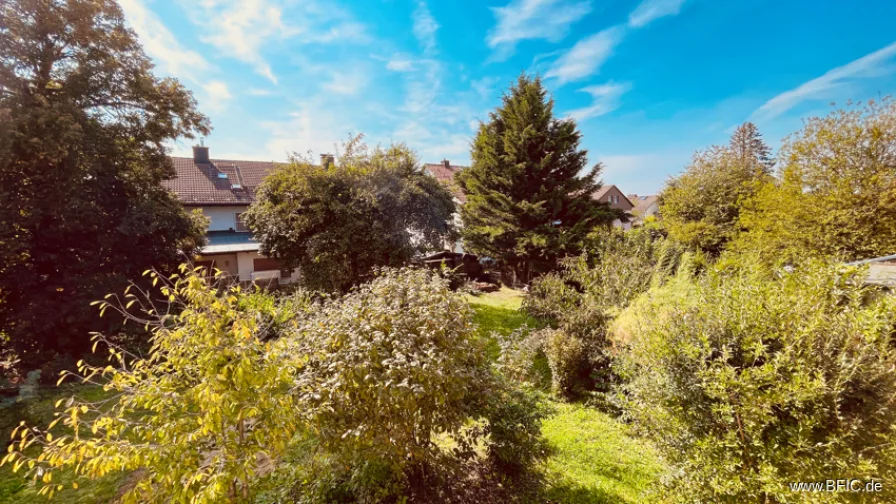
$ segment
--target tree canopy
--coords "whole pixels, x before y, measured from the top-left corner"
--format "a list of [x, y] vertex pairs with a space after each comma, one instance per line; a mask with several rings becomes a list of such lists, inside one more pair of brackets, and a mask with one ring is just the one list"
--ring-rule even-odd
[[739, 223], [745, 231], [735, 242], [735, 249], [758, 252], [772, 261], [792, 261], [807, 256], [835, 257], [848, 260], [887, 255], [896, 252], [896, 103], [886, 100], [881, 103], [871, 102], [864, 106], [834, 111], [827, 116], [808, 119], [802, 129], [788, 138], [781, 149], [782, 168], [777, 179], [764, 182], [756, 194], [745, 200]]
[[457, 176], [467, 199], [461, 210], [463, 225], [461, 232], [466, 249], [500, 261], [526, 280], [531, 273], [555, 268], [559, 258], [580, 253], [584, 237], [598, 225], [609, 225], [619, 214], [592, 197], [601, 186], [599, 178], [602, 167], [599, 163], [586, 170], [587, 151], [579, 148], [581, 135], [572, 119], [558, 119], [554, 116], [553, 103], [539, 77], [532, 78], [523, 74], [502, 99], [502, 105], [489, 114], [489, 120], [481, 124], [472, 146], [472, 165]]
[[174, 174], [163, 144], [173, 139], [209, 132], [208, 120], [198, 112], [192, 94], [175, 80], [157, 78], [134, 33], [126, 27], [121, 9], [113, 0], [13, 0], [0, 3], [0, 168], [4, 179], [0, 189], [0, 325], [10, 338], [9, 343], [24, 363], [49, 358], [53, 352], [77, 353], [89, 346], [88, 331], [98, 329], [88, 303], [152, 266], [175, 265], [182, 250], [191, 250], [201, 243], [204, 230], [200, 221], [191, 218], [160, 182]]
[[744, 123], [736, 131], [727, 147], [715, 146], [705, 151], [696, 153], [691, 163], [682, 174], [669, 180], [661, 193], [661, 211], [665, 227], [672, 239], [693, 248], [713, 254], [719, 254], [739, 230], [738, 218], [741, 199], [755, 192], [757, 182], [768, 179], [771, 164], [770, 149], [762, 140], [757, 128], [750, 123]]
[[349, 141], [338, 161], [323, 167], [297, 157], [289, 164], [274, 171], [257, 190], [257, 199], [245, 215], [245, 221], [261, 244], [261, 253], [279, 260], [288, 268], [300, 268], [302, 285], [308, 288], [326, 291], [345, 291], [369, 278], [376, 267], [403, 265], [420, 252], [442, 249], [453, 235], [452, 218], [455, 208], [451, 193], [436, 179], [424, 173], [414, 153], [404, 145], [393, 145], [387, 148], [367, 149], [360, 136]]

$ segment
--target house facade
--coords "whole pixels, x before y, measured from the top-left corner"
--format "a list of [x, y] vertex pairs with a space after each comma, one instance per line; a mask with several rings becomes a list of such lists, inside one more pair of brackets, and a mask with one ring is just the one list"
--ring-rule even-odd
[[[611, 208], [618, 209], [630, 214], [635, 206], [623, 192], [616, 185], [604, 185], [599, 190], [594, 193], [593, 198], [598, 201], [608, 204]], [[631, 229], [632, 225], [631, 222], [624, 222], [617, 219], [613, 221], [612, 225], [626, 230]]]
[[637, 226], [643, 224], [648, 218], [659, 218], [659, 195], [644, 195], [640, 196], [636, 194], [629, 194], [628, 198], [635, 206], [631, 213], [633, 216], [633, 225]]
[[[458, 208], [465, 203], [466, 197], [457, 184], [454, 177], [461, 170], [466, 167], [456, 165], [452, 165], [449, 160], [445, 159], [440, 163], [434, 164], [430, 163], [424, 164], [424, 171], [438, 180], [442, 183], [449, 189], [453, 196], [454, 203]], [[445, 244], [445, 249], [457, 253], [464, 253], [462, 243], [459, 239], [453, 242]], [[459, 212], [455, 212], [453, 219], [454, 224], [457, 229], [462, 228], [462, 223]]]
[[197, 209], [210, 219], [207, 244], [196, 258], [196, 265], [219, 269], [229, 277], [242, 283], [256, 283], [268, 285], [288, 284], [298, 279], [298, 270], [284, 270], [277, 261], [259, 254], [259, 243], [254, 239], [242, 220], [242, 215], [255, 199], [255, 190], [261, 182], [276, 166], [273, 162], [226, 160], [209, 158], [209, 147], [195, 146], [192, 158], [172, 157], [177, 177], [164, 182], [165, 187], [173, 191], [188, 212]]

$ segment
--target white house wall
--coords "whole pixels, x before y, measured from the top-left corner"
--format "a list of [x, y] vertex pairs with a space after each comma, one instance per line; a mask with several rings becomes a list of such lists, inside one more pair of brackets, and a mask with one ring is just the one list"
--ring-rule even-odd
[[[236, 205], [234, 206], [205, 206], [199, 207], [202, 211], [204, 215], [210, 218], [209, 231], [226, 231], [231, 229], [236, 230], [236, 224], [235, 215], [246, 211], [248, 207], [244, 205]], [[190, 211], [196, 207], [188, 207], [187, 210]]]

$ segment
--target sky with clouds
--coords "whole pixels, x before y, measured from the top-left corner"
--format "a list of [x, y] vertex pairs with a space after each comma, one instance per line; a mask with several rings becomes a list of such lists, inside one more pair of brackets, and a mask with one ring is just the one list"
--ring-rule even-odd
[[[364, 133], [369, 144], [405, 141], [427, 162], [470, 163], [469, 145], [478, 122], [500, 103], [501, 94], [522, 71], [540, 74], [554, 98], [557, 115], [577, 120], [590, 161], [604, 163], [604, 182], [618, 185], [624, 192], [646, 194], [658, 191], [669, 176], [680, 172], [697, 149], [724, 142], [739, 122], [754, 120], [773, 149], [807, 117], [827, 113], [833, 104], [874, 99], [896, 93], [896, 2], [889, 0], [724, 0], [118, 0], [160, 75], [176, 77], [194, 92], [202, 111], [211, 118], [214, 132], [204, 140], [214, 158], [286, 161], [289, 153], [331, 153], [352, 133]], [[190, 143], [184, 140], [172, 145], [173, 154], [189, 155]]]

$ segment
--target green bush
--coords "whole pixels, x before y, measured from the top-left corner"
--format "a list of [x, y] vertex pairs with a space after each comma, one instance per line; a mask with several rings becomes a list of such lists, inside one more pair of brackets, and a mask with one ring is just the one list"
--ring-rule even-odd
[[[485, 343], [475, 336], [471, 309], [462, 297], [448, 290], [448, 281], [428, 270], [382, 270], [377, 278], [343, 297], [324, 302], [314, 316], [299, 321], [286, 340], [289, 354], [300, 358], [295, 389], [307, 411], [308, 423], [326, 458], [334, 492], [337, 487], [359, 502], [375, 502], [401, 491], [441, 461], [444, 453], [435, 440], [447, 436], [459, 444], [455, 454], [470, 456], [474, 442], [464, 431], [469, 422], [483, 417], [499, 422], [489, 427], [486, 445], [496, 460], [505, 460], [505, 454], [517, 449], [517, 455], [529, 450], [505, 435], [504, 418], [517, 407], [510, 403], [496, 403], [496, 394], [508, 399], [516, 398], [497, 381], [488, 361]], [[527, 418], [519, 439], [528, 443], [531, 436], [538, 437], [538, 417]], [[331, 495], [316, 482], [315, 495]]]
[[766, 270], [748, 261], [713, 269], [688, 287], [678, 286], [675, 290], [687, 296], [651, 291], [629, 309], [638, 311], [628, 316], [629, 338], [617, 357], [619, 374], [626, 380], [621, 388], [623, 405], [632, 422], [655, 442], [674, 468], [667, 487], [673, 500], [684, 502], [801, 502], [842, 499], [842, 495], [792, 492], [786, 483], [841, 478], [877, 479], [883, 482], [884, 494], [865, 494], [866, 502], [892, 502], [896, 494], [896, 452], [891, 442], [896, 434], [896, 348], [893, 337], [896, 326], [896, 296], [863, 285], [861, 272], [851, 268], [810, 265], [791, 273]]
[[549, 413], [537, 395], [517, 390], [510, 387], [504, 387], [496, 390], [489, 396], [484, 414], [486, 421], [484, 433], [486, 437], [488, 457], [504, 475], [514, 476], [529, 470], [538, 462], [544, 460], [548, 453], [548, 447], [541, 433], [541, 422]]
[[608, 326], [611, 320], [634, 299], [653, 285], [662, 285], [681, 265], [682, 251], [679, 247], [663, 239], [661, 235], [650, 229], [638, 229], [628, 232], [613, 229], [597, 231], [589, 236], [587, 254], [564, 260], [560, 271], [548, 274], [535, 281], [523, 304], [523, 310], [531, 315], [547, 321], [561, 333], [545, 332], [548, 337], [535, 341], [545, 345], [542, 349], [551, 364], [553, 391], [568, 399], [579, 397], [588, 392], [596, 392], [603, 404], [616, 378], [612, 370], [611, 343], [608, 337]]
[[575, 398], [582, 392], [588, 372], [588, 356], [585, 344], [578, 338], [569, 334], [562, 330], [544, 329], [544, 350], [551, 370], [552, 382], [552, 391], [558, 396], [568, 398]]

